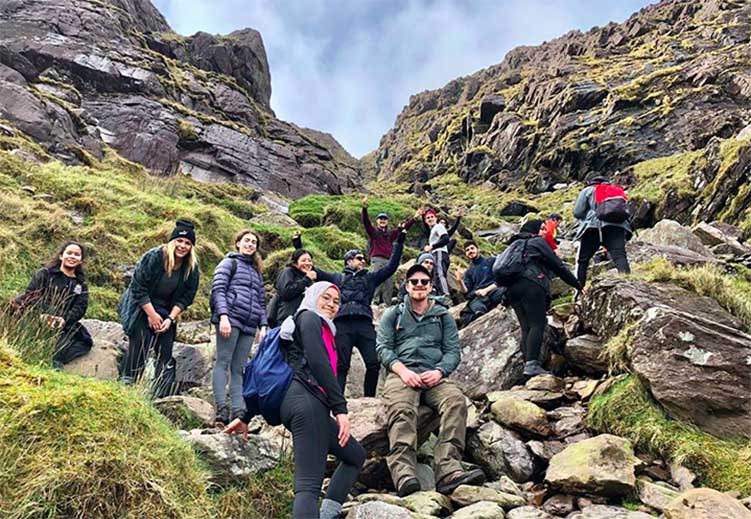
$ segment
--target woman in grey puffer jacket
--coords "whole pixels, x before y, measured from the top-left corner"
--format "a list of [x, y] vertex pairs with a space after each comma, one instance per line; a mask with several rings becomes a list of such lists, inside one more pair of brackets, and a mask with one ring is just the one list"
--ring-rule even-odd
[[[266, 333], [267, 321], [265, 303], [265, 293], [262, 276], [262, 259], [257, 249], [259, 245], [259, 236], [249, 229], [243, 229], [234, 237], [236, 252], [229, 253], [217, 266], [214, 273], [211, 296], [212, 316], [211, 320], [217, 327], [216, 358], [212, 376], [213, 393], [216, 409], [216, 421], [225, 425], [244, 414], [245, 406], [242, 395], [243, 383], [243, 373], [257, 329], [261, 328], [261, 340]], [[230, 370], [230, 388], [231, 414], [226, 402], [226, 372]]]

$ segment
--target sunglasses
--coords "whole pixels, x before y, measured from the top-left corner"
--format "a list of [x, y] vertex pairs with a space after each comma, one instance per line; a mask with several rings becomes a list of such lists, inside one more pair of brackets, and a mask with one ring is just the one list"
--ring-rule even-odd
[[355, 256], [354, 260], [355, 259], [361, 261], [365, 261], [365, 257], [363, 256]]
[[421, 278], [417, 279], [411, 278], [413, 279], [408, 279], [408, 282], [413, 286], [419, 286], [417, 285], [428, 286], [431, 282], [431, 280], [427, 278]]

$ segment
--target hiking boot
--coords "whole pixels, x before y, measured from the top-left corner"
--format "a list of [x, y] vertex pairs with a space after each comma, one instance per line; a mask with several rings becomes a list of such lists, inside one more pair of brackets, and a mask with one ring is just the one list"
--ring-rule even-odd
[[245, 414], [245, 410], [243, 409], [234, 409], [231, 414], [231, 418], [230, 422], [236, 419], [242, 419]]
[[216, 413], [215, 422], [218, 426], [225, 427], [230, 423], [230, 412], [229, 407], [225, 405], [218, 408]]
[[436, 485], [436, 491], [442, 494], [447, 495], [451, 494], [455, 489], [461, 485], [480, 485], [484, 483], [486, 479], [485, 475], [481, 469], [474, 469], [467, 472], [460, 470], [454, 472], [444, 477]]
[[548, 375], [551, 373], [544, 369], [539, 361], [527, 361], [524, 366], [523, 375], [529, 377], [540, 375]]
[[409, 478], [398, 488], [397, 493], [399, 497], [405, 497], [421, 490], [421, 486], [418, 480], [412, 477], [413, 478]]

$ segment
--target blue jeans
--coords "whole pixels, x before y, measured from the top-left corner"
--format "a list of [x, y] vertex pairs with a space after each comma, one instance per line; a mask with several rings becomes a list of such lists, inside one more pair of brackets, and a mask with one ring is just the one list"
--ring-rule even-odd
[[242, 414], [245, 410], [245, 405], [242, 394], [243, 388], [243, 372], [247, 362], [256, 331], [249, 334], [242, 333], [238, 328], [233, 326], [230, 336], [224, 339], [219, 333], [217, 324], [216, 347], [216, 358], [212, 375], [212, 385], [215, 404], [217, 410], [225, 406], [226, 402], [227, 371], [230, 370], [230, 397], [233, 416], [237, 414]]

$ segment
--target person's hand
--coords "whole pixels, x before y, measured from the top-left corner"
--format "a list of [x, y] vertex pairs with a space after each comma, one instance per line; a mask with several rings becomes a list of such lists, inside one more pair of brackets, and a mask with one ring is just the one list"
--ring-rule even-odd
[[347, 414], [342, 413], [335, 416], [336, 421], [339, 427], [338, 438], [340, 447], [344, 447], [347, 443], [350, 437], [351, 426]]
[[224, 338], [228, 338], [231, 334], [232, 329], [230, 321], [227, 315], [221, 315], [219, 325], [219, 332], [220, 336]]
[[457, 268], [455, 271], [455, 278], [458, 280], [456, 281], [462, 280], [463, 282], [463, 277], [466, 271], [466, 269], [461, 268]]
[[460, 207], [457, 211], [456, 216], [460, 218], [464, 216], [465, 212], [463, 207]]
[[163, 323], [163, 319], [158, 313], [154, 312], [153, 314], [148, 314], [148, 322], [149, 328], [153, 331], [158, 333], [161, 328]]
[[49, 314], [40, 314], [40, 319], [48, 326], [53, 329], [58, 329], [63, 327], [65, 323], [64, 319], [58, 316], [54, 316]]
[[297, 240], [300, 239], [301, 236], [301, 232], [299, 231], [295, 231], [292, 236], [293, 240]]
[[476, 289], [475, 292], [476, 296], [480, 297], [484, 297], [487, 293], [485, 289]]
[[240, 418], [236, 418], [228, 425], [224, 428], [222, 432], [229, 435], [242, 434], [245, 441], [249, 441], [247, 424], [243, 422]]
[[158, 335], [165, 332], [169, 330], [169, 328], [173, 325], [173, 321], [171, 317], [167, 316], [169, 317], [164, 318], [160, 327], [157, 331]]
[[416, 219], [420, 219], [422, 216], [424, 212], [424, 208], [423, 207], [419, 207], [416, 212], [414, 218]]
[[428, 387], [433, 387], [438, 384], [443, 377], [443, 373], [439, 370], [432, 370], [422, 373], [420, 376], [422, 383]]
[[406, 386], [414, 388], [416, 389], [423, 387], [423, 381], [420, 375], [409, 369], [405, 367], [399, 374], [399, 376]]
[[432, 250], [432, 246], [430, 245], [425, 245], [423, 249], [424, 252], [431, 252]]
[[305, 274], [310, 280], [315, 281], [316, 281], [317, 277], [317, 272], [316, 274], [315, 270], [311, 269]]
[[264, 340], [265, 337], [267, 333], [267, 326], [262, 326], [259, 331], [257, 335], [257, 339], [258, 343], [259, 343]]
[[362, 200], [362, 206], [363, 208], [367, 208], [368, 206], [368, 198], [366, 195]]

